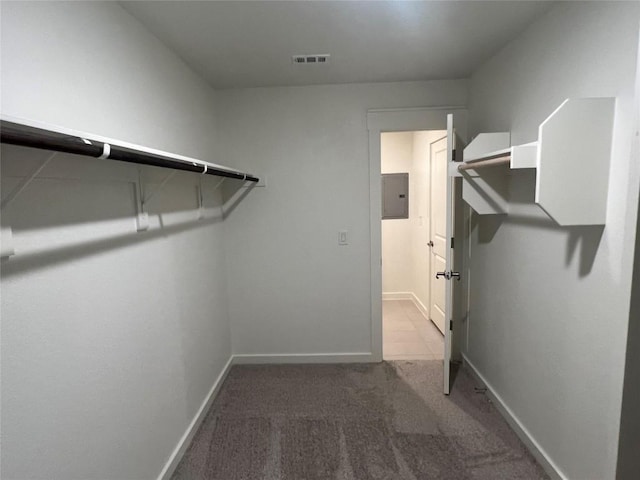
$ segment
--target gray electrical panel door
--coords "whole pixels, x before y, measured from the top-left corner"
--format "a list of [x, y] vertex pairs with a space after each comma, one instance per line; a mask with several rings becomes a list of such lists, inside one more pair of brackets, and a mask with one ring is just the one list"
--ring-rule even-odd
[[408, 181], [408, 173], [394, 173], [392, 174], [382, 174], [382, 219], [407, 219], [409, 216], [408, 193], [409, 184]]

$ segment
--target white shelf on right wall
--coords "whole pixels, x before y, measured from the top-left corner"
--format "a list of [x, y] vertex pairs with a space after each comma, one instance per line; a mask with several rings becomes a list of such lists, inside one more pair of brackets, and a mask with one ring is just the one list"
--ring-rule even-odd
[[[535, 202], [560, 226], [601, 225], [606, 224], [606, 217], [612, 134], [615, 105], [615, 98], [578, 98], [565, 100], [539, 127], [538, 141], [509, 147], [509, 134], [505, 132], [481, 134], [464, 149], [464, 162], [473, 163], [498, 156], [510, 156], [509, 169], [536, 168]], [[489, 167], [463, 173], [463, 198], [478, 214], [508, 214], [508, 175], [497, 167]]]

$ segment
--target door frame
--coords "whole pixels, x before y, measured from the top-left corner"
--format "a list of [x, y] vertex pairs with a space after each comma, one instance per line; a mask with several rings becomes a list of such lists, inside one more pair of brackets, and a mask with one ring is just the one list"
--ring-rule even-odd
[[367, 110], [367, 125], [369, 140], [369, 168], [370, 182], [369, 197], [370, 215], [369, 226], [371, 239], [370, 248], [370, 309], [371, 331], [371, 357], [374, 362], [382, 362], [382, 265], [381, 230], [381, 133], [389, 132], [429, 130], [447, 130], [447, 114], [453, 113], [457, 130], [464, 139], [467, 135], [467, 122], [468, 114], [466, 106], [442, 106], [440, 107], [429, 107]]

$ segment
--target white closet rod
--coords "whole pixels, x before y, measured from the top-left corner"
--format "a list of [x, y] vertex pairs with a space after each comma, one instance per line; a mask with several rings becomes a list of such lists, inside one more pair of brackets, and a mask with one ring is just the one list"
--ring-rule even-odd
[[466, 163], [459, 165], [458, 168], [459, 171], [472, 170], [480, 168], [509, 164], [511, 160], [510, 154], [498, 157], [489, 159]]

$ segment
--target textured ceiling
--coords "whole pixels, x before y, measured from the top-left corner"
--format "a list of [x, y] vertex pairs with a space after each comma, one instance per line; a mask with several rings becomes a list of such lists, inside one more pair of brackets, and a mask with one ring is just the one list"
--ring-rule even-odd
[[[306, 1], [290, 2], [239, 2], [145, 1], [119, 3], [216, 88], [421, 80], [468, 77], [474, 69], [551, 7], [551, 2], [514, 1], [510, 2], [458, 1], [443, 2], [365, 1], [342, 2]], [[324, 54], [332, 55], [327, 65], [294, 65], [290, 57], [295, 54]]]

